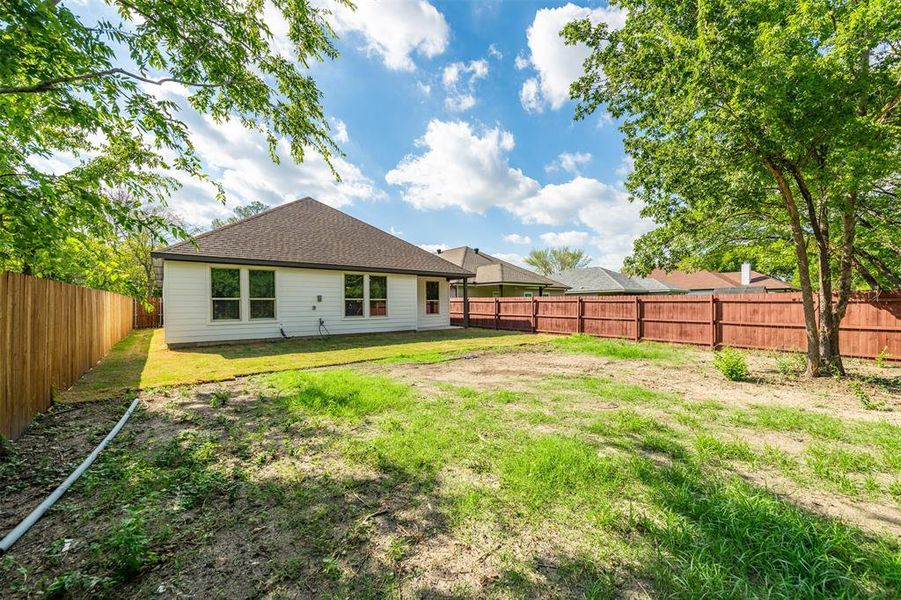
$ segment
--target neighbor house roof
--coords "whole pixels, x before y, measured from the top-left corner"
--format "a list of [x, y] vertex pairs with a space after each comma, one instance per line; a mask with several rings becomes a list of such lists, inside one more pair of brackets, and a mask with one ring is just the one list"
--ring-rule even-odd
[[728, 288], [741, 288], [746, 287], [761, 288], [767, 290], [793, 290], [793, 286], [783, 281], [752, 270], [749, 287], [741, 285], [741, 272], [721, 272], [701, 271], [691, 272], [673, 271], [669, 273], [658, 269], [651, 272], [650, 277], [667, 284], [672, 285], [688, 290], [710, 290]]
[[534, 286], [555, 289], [565, 289], [567, 286], [557, 281], [482, 252], [477, 249], [464, 246], [442, 251], [438, 256], [451, 263], [468, 271], [476, 273], [472, 283], [476, 285], [510, 284]]
[[619, 272], [601, 267], [586, 267], [563, 271], [552, 275], [555, 279], [569, 286], [568, 294], [633, 294], [656, 293], [680, 293], [686, 291], [656, 280], [647, 278], [630, 277]]
[[155, 257], [172, 260], [371, 271], [444, 276], [457, 278], [474, 274], [431, 253], [329, 206], [308, 197], [285, 204], [242, 220], [193, 237], [196, 246], [189, 241], [181, 242], [154, 252]]

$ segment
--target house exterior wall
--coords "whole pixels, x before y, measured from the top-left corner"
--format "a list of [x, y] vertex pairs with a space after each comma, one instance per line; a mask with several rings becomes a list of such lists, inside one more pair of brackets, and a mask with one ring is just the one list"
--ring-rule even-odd
[[[469, 283], [468, 290], [469, 297], [477, 298], [480, 297], [495, 297], [499, 296], [508, 297], [522, 297], [529, 293], [536, 297], [540, 295], [538, 286], [524, 286], [509, 284], [503, 285], [503, 293], [501, 294], [499, 285], [483, 285], [477, 286]], [[462, 297], [463, 293], [463, 288], [462, 284], [454, 284], [452, 287], [451, 297]], [[550, 295], [549, 290], [545, 287], [541, 295]]]
[[[387, 316], [368, 316], [368, 285], [364, 284], [364, 305], [367, 310], [364, 317], [344, 317], [344, 271], [279, 267], [275, 268], [167, 260], [164, 264], [164, 282], [163, 295], [166, 308], [165, 337], [167, 344], [183, 344], [281, 338], [280, 327], [291, 337], [319, 335], [319, 319], [323, 319], [330, 334], [340, 334], [416, 330], [422, 324], [429, 327], [450, 327], [446, 280], [439, 286], [442, 311], [439, 315], [425, 315], [424, 284], [414, 275], [370, 273], [387, 276]], [[213, 321], [211, 315], [210, 272], [212, 267], [240, 269], [241, 291], [241, 319], [234, 321]], [[276, 302], [276, 319], [249, 320], [249, 269], [266, 269], [275, 271]]]
[[[430, 329], [450, 327], [450, 318], [449, 285], [447, 280], [442, 278], [424, 277], [419, 277], [417, 284], [417, 306], [416, 310], [417, 320], [417, 330]], [[439, 284], [439, 314], [426, 314], [426, 281], [437, 281]]]

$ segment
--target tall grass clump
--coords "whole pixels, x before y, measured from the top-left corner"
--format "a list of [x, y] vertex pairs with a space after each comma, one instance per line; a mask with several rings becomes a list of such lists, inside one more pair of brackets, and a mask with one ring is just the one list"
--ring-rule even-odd
[[677, 362], [683, 355], [684, 350], [678, 350], [670, 346], [649, 342], [634, 342], [626, 340], [602, 338], [581, 334], [577, 334], [553, 340], [550, 345], [559, 349], [572, 352], [610, 358], [623, 359], [665, 360]]
[[716, 353], [714, 360], [714, 365], [728, 380], [735, 381], [743, 381], [748, 379], [749, 375], [749, 371], [744, 354], [727, 346]]

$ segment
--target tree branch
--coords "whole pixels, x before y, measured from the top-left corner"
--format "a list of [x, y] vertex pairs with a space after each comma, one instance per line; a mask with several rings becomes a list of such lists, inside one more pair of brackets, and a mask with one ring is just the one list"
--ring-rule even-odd
[[112, 75], [122, 75], [146, 83], [154, 85], [162, 85], [169, 82], [176, 83], [191, 87], [199, 87], [214, 88], [226, 85], [234, 80], [229, 79], [221, 83], [190, 82], [173, 77], [168, 77], [156, 80], [139, 75], [117, 67], [73, 76], [51, 79], [29, 86], [11, 87], [0, 88], [0, 94], [33, 93], [41, 93], [55, 90], [60, 85], [104, 77]]

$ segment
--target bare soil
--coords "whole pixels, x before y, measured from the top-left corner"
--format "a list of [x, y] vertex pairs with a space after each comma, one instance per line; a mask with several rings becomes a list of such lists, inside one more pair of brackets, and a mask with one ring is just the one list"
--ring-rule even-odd
[[[349, 463], [335, 447], [344, 431], [312, 423], [268, 430], [256, 410], [260, 392], [252, 378], [142, 394], [143, 407], [127, 425], [117, 445], [135, 449], [161, 447], [186, 430], [204, 430], [229, 444], [236, 430], [253, 434], [249, 459], [241, 456], [238, 446], [227, 468], [243, 468], [249, 480], [236, 494], [219, 494], [178, 516], [154, 564], [132, 581], [102, 592], [113, 597], [260, 598], [356, 597], [372, 587], [372, 593], [394, 590], [400, 597], [571, 597], [585, 594], [581, 562], [589, 551], [555, 531], [521, 532], [509, 539], [502, 523], [486, 522], [463, 539], [453, 534], [441, 509], [440, 480], [431, 486], [392, 479], [381, 471]], [[901, 395], [896, 394], [901, 367], [877, 370], [863, 361], [850, 361], [852, 370], [872, 378], [865, 390], [886, 407], [881, 411], [865, 410], [845, 381], [822, 378], [813, 381], [780, 375], [770, 354], [751, 353], [752, 382], [728, 382], [713, 368], [710, 353], [688, 351], [684, 362], [621, 360], [533, 348], [473, 354], [454, 360], [434, 364], [358, 365], [357, 370], [388, 375], [413, 385], [421, 394], [439, 393], [442, 385], [534, 392], [548, 375], [592, 375], [680, 395], [691, 400], [716, 400], [734, 408], [763, 404], [809, 409], [845, 419], [901, 421]], [[0, 459], [0, 531], [9, 530], [56, 487], [105, 435], [129, 404], [125, 400], [56, 407], [38, 420]], [[60, 574], [90, 570], [98, 559], [93, 545], [123, 514], [124, 507], [104, 505], [98, 490], [87, 491], [77, 486], [13, 548], [0, 574], [16, 580], [0, 589], [0, 597], [32, 597]], [[737, 473], [810, 510], [853, 524], [867, 531], [901, 536], [901, 505], [886, 499], [854, 498], [800, 485], [775, 471], [738, 466]], [[622, 597], [653, 598], [650, 584], [627, 576], [632, 558], [603, 557]], [[773, 445], [793, 454], [802, 451], [805, 443], [794, 433], [753, 432], [752, 446]], [[533, 565], [523, 581], [508, 566], [525, 562]], [[225, 389], [228, 403], [213, 409], [210, 398]], [[77, 588], [73, 596], [94, 596], [101, 588]], [[616, 409], [616, 403], [598, 402], [591, 410]], [[439, 477], [456, 477], [451, 469]], [[261, 455], [260, 465], [248, 464]]]

